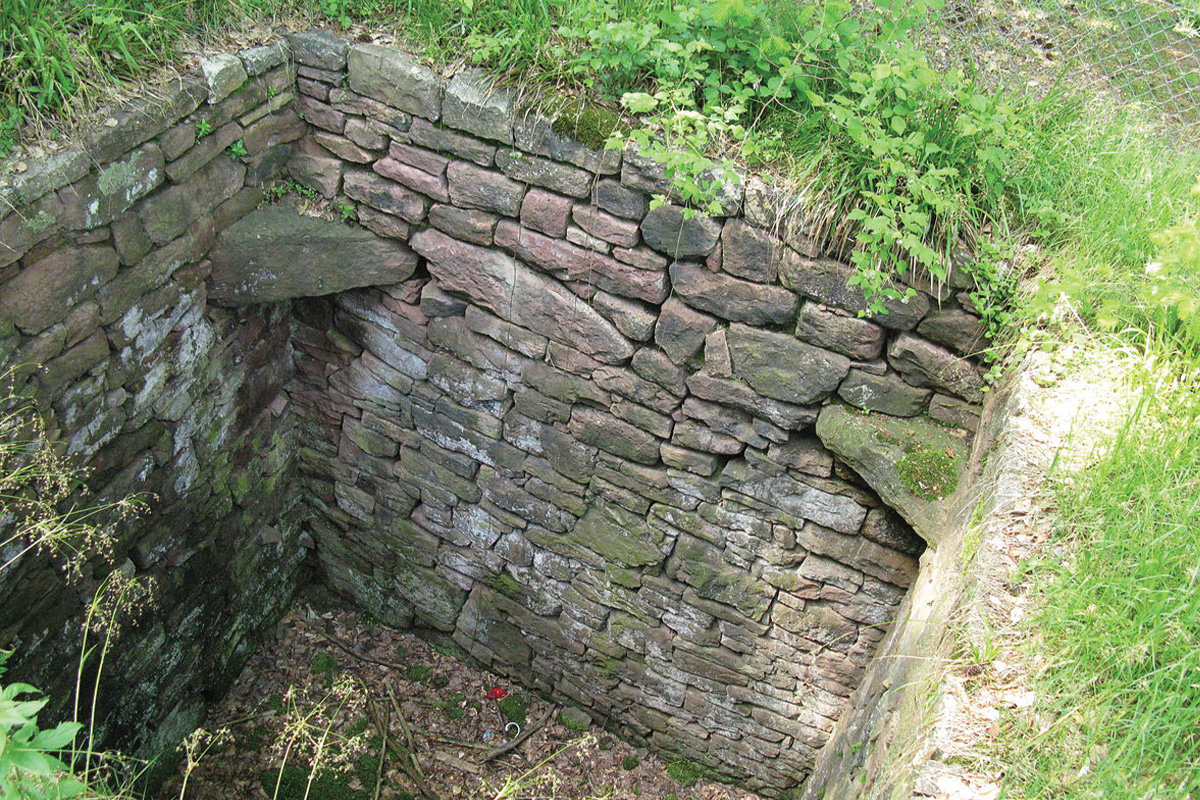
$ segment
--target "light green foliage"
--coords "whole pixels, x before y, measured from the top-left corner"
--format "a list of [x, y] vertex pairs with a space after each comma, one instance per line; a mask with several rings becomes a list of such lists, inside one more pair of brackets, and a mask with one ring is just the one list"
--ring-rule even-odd
[[213, 127], [210, 121], [206, 120], [200, 120], [195, 123], [195, 133], [198, 140], [204, 138], [212, 133]]
[[357, 205], [345, 197], [331, 201], [332, 210], [339, 215], [341, 221], [347, 224], [358, 221]]
[[[729, 161], [712, 158], [713, 150], [735, 153], [754, 163], [792, 154], [807, 181], [836, 187], [819, 199], [855, 225], [855, 280], [879, 312], [885, 298], [908, 294], [893, 279], [917, 266], [944, 280], [950, 249], [1000, 212], [1009, 141], [1020, 132], [1011, 110], [999, 97], [978, 91], [971, 77], [960, 71], [935, 71], [907, 38], [912, 29], [929, 23], [941, 0], [901, 4], [881, 1], [852, 11], [850, 3], [834, 0], [801, 6], [777, 19], [769, 6], [749, 0], [695, 0], [664, 10], [650, 20], [615, 19], [603, 25], [562, 29], [563, 35], [587, 42], [572, 64], [587, 83], [608, 94], [619, 95], [629, 112], [642, 115], [646, 124], [628, 136], [642, 152], [665, 163], [674, 191], [699, 209], [717, 214], [721, 184], [737, 181]], [[623, 147], [626, 138], [618, 135], [609, 144]]]
[[[38, 725], [37, 714], [49, 702], [45, 699], [23, 699], [41, 693], [33, 687], [20, 682], [0, 687], [0, 796], [34, 800], [75, 797], [86, 791], [86, 786], [71, 775], [67, 766], [58, 756], [71, 745], [83, 725], [76, 722], [64, 722], [51, 729], [41, 730]], [[4, 671], [4, 663], [10, 654], [0, 650], [0, 676]]]
[[1039, 662], [1048, 665], [1035, 686], [1039, 701], [1028, 715], [1014, 714], [1013, 725], [1001, 742], [1012, 796], [1101, 797], [1118, 800], [1153, 797], [1183, 800], [1200, 794], [1200, 742], [1196, 736], [1200, 690], [1200, 584], [1196, 560], [1200, 496], [1200, 359], [1166, 335], [1155, 335], [1142, 341], [1143, 362], [1132, 378], [1140, 398], [1115, 437], [1089, 465], [1058, 484], [1057, 544], [1029, 570], [1038, 599], [1033, 625]]
[[242, 139], [238, 139], [228, 146], [227, 152], [231, 159], [236, 159], [248, 156], [248, 152]]

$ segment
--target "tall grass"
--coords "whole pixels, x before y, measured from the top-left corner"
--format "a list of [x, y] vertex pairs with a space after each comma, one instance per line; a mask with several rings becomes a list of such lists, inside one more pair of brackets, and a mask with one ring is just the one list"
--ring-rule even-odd
[[1048, 555], [1034, 566], [1041, 610], [1034, 619], [1038, 653], [1048, 666], [1040, 678], [1045, 717], [1021, 723], [1005, 736], [1010, 746], [1008, 774], [1013, 795], [1026, 797], [1195, 798], [1200, 791], [1200, 558], [1200, 355], [1179, 350], [1170, 338], [1148, 334], [1142, 364], [1133, 375], [1140, 398], [1104, 454], [1058, 490], [1058, 551], [1071, 553], [1064, 562]]

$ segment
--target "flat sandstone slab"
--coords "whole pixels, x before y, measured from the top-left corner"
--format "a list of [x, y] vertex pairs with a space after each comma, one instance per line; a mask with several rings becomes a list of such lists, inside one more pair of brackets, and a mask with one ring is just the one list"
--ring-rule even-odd
[[398, 283], [410, 277], [416, 268], [418, 256], [404, 244], [379, 237], [362, 228], [302, 215], [286, 205], [253, 211], [219, 235], [210, 256], [212, 264], [210, 299], [225, 305], [251, 304], [330, 294], [353, 288]]

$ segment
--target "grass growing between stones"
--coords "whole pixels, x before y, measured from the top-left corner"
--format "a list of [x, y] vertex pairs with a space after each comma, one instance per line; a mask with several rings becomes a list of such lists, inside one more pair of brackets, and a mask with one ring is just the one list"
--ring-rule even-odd
[[1033, 615], [1023, 652], [1045, 665], [1033, 684], [1040, 701], [1026, 713], [1015, 712], [1005, 725], [997, 757], [1007, 768], [1008, 797], [1191, 798], [1200, 793], [1200, 727], [1200, 571], [1196, 556], [1200, 526], [1200, 356], [1161, 335], [1148, 336], [1142, 363], [1132, 377], [1138, 400], [1113, 439], [1085, 468], [1061, 477], [1056, 494], [1059, 508], [1054, 539], [1029, 571], [1039, 610]]

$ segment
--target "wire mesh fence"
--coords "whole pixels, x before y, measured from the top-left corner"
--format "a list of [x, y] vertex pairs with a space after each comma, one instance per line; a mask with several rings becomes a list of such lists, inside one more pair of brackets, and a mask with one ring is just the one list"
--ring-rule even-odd
[[947, 55], [971, 61], [983, 74], [1004, 74], [1009, 84], [1017, 74], [1032, 85], [1048, 87], [1061, 81], [1103, 100], [1108, 108], [1140, 103], [1189, 138], [1200, 138], [1200, 0], [1191, 0], [1191, 5], [1162, 0], [1047, 0], [1028, 2], [1013, 0], [949, 0], [945, 32], [934, 46]]

